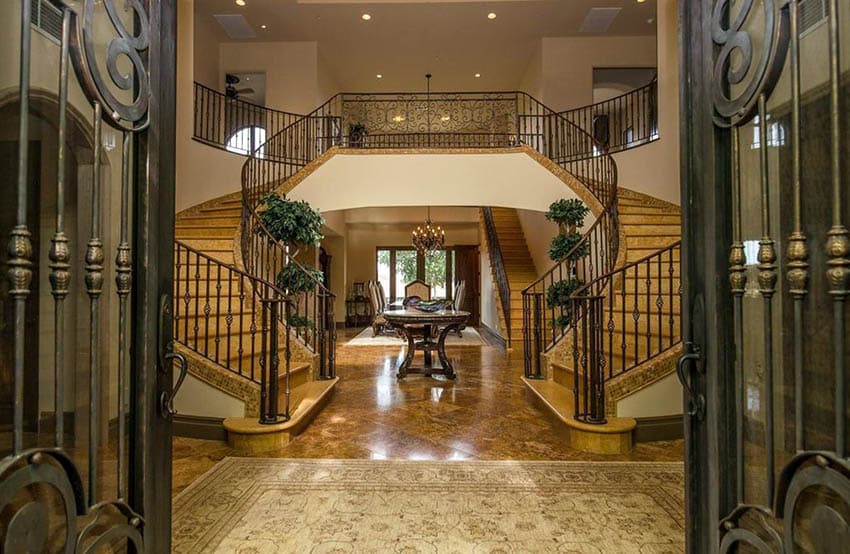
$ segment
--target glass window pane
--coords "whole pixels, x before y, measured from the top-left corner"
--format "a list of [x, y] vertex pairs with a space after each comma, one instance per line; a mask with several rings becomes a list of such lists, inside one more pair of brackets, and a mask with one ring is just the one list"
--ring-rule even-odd
[[396, 287], [396, 299], [404, 299], [404, 293], [405, 285], [417, 278], [417, 253], [413, 250], [398, 250], [396, 253], [396, 271], [395, 275]]
[[390, 294], [390, 286], [391, 282], [390, 267], [390, 250], [378, 250], [377, 255], [377, 279], [383, 286], [384, 292], [388, 297]]
[[432, 298], [446, 298], [446, 250], [441, 250], [433, 253], [426, 254], [425, 259], [425, 281], [431, 285], [431, 294]]

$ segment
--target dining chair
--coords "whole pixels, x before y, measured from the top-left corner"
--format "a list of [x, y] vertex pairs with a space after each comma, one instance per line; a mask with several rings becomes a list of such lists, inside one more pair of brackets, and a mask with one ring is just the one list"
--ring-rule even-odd
[[370, 280], [367, 285], [370, 301], [372, 307], [373, 317], [372, 323], [373, 337], [384, 331], [387, 325], [387, 321], [383, 315], [378, 293], [379, 295], [378, 288], [373, 281]]
[[[460, 280], [455, 287], [455, 293], [453, 303], [453, 309], [457, 311], [462, 310], [466, 295], [466, 284], [465, 280]], [[462, 338], [462, 331], [466, 328], [466, 324], [461, 324], [455, 332], [458, 336]]]
[[431, 286], [422, 280], [417, 279], [410, 282], [405, 285], [405, 298], [413, 296], [417, 296], [421, 299], [426, 301], [431, 299]]

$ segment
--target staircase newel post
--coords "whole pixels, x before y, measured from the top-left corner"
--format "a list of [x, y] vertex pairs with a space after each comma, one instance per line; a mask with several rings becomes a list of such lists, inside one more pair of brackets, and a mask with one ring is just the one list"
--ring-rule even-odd
[[542, 379], [542, 369], [541, 365], [542, 347], [542, 338], [541, 331], [543, 310], [542, 305], [542, 293], [535, 292], [533, 295], [534, 300], [533, 307], [534, 345], [534, 378], [538, 379]]
[[[291, 388], [290, 376], [291, 364], [291, 327], [290, 323], [291, 313], [291, 298], [288, 294], [284, 299], [285, 325], [286, 332], [285, 337], [285, 349], [284, 353], [285, 361], [284, 388], [284, 410], [283, 415], [286, 421], [290, 419]], [[275, 375], [277, 375], [277, 361], [279, 357], [275, 349]], [[277, 393], [277, 384], [274, 389]], [[277, 313], [277, 307], [274, 312]], [[277, 340], [275, 340], [275, 345], [277, 344]]]
[[590, 358], [589, 362], [590, 384], [591, 389], [589, 423], [602, 424], [606, 423], [605, 412], [604, 369], [602, 363], [602, 355], [601, 351], [603, 343], [602, 329], [603, 305], [603, 297], [594, 296], [590, 300], [589, 320], [590, 326]]
[[279, 375], [278, 334], [278, 299], [276, 298], [270, 302], [270, 319], [272, 323], [270, 327], [269, 336], [270, 341], [269, 352], [269, 419], [276, 423], [278, 418]]
[[260, 369], [260, 397], [259, 416], [261, 424], [271, 423], [269, 416], [270, 412], [268, 405], [268, 377], [266, 373], [267, 364], [266, 360], [268, 353], [268, 316], [267, 311], [269, 307], [264, 298], [260, 303], [261, 307], [261, 352], [259, 361]]

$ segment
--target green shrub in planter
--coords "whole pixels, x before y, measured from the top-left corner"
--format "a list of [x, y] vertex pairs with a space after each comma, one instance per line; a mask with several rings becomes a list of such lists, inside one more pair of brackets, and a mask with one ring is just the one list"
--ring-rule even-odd
[[302, 267], [295, 263], [290, 263], [282, 268], [277, 277], [276, 284], [279, 288], [292, 294], [297, 294], [307, 292], [313, 289], [316, 284], [323, 282], [323, 275], [321, 271], [317, 269], [308, 267]]
[[585, 285], [584, 280], [577, 278], [569, 278], [554, 283], [546, 290], [546, 297], [547, 305], [550, 309], [560, 306], [567, 306], [571, 305], [570, 296], [576, 291]]
[[590, 211], [580, 199], [560, 199], [550, 205], [549, 210], [545, 215], [547, 219], [561, 225], [566, 225], [580, 227], [584, 224], [584, 219]]
[[569, 260], [575, 261], [589, 254], [589, 241], [586, 241], [573, 251], [573, 249], [581, 242], [583, 237], [578, 233], [572, 233], [564, 235], [559, 235], [553, 238], [549, 250], [550, 259], [555, 262], [559, 262], [569, 254]]
[[312, 329], [315, 328], [315, 323], [310, 319], [308, 317], [295, 314], [290, 315], [287, 321], [291, 327], [304, 328], [308, 328]]
[[323, 238], [321, 231], [324, 221], [319, 211], [314, 209], [306, 201], [294, 201], [272, 192], [261, 200], [265, 207], [259, 214], [263, 224], [274, 239], [296, 248], [318, 245]]
[[567, 309], [564, 314], [559, 316], [553, 320], [553, 327], [557, 327], [562, 330], [570, 325], [572, 321], [571, 309]]

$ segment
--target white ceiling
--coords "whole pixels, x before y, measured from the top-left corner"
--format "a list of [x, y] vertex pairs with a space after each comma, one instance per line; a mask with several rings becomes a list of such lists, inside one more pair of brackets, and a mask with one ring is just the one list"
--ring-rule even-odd
[[[209, 25], [222, 43], [231, 41], [212, 16], [224, 14], [242, 14], [256, 32], [256, 38], [246, 41], [317, 41], [322, 55], [341, 88], [347, 91], [404, 91], [424, 89], [424, 75], [429, 72], [434, 75], [432, 86], [434, 90], [505, 90], [518, 88], [539, 38], [555, 36], [593, 36], [579, 31], [588, 13], [594, 7], [622, 7], [604, 36], [655, 35], [656, 0], [639, 3], [635, 0], [493, 0], [472, 2], [464, 0], [294, 0], [246, 0], [246, 6], [240, 7], [232, 0], [195, 0], [196, 25]], [[370, 22], [361, 20], [363, 12], [372, 15]], [[487, 18], [489, 11], [498, 14], [494, 21]]]

